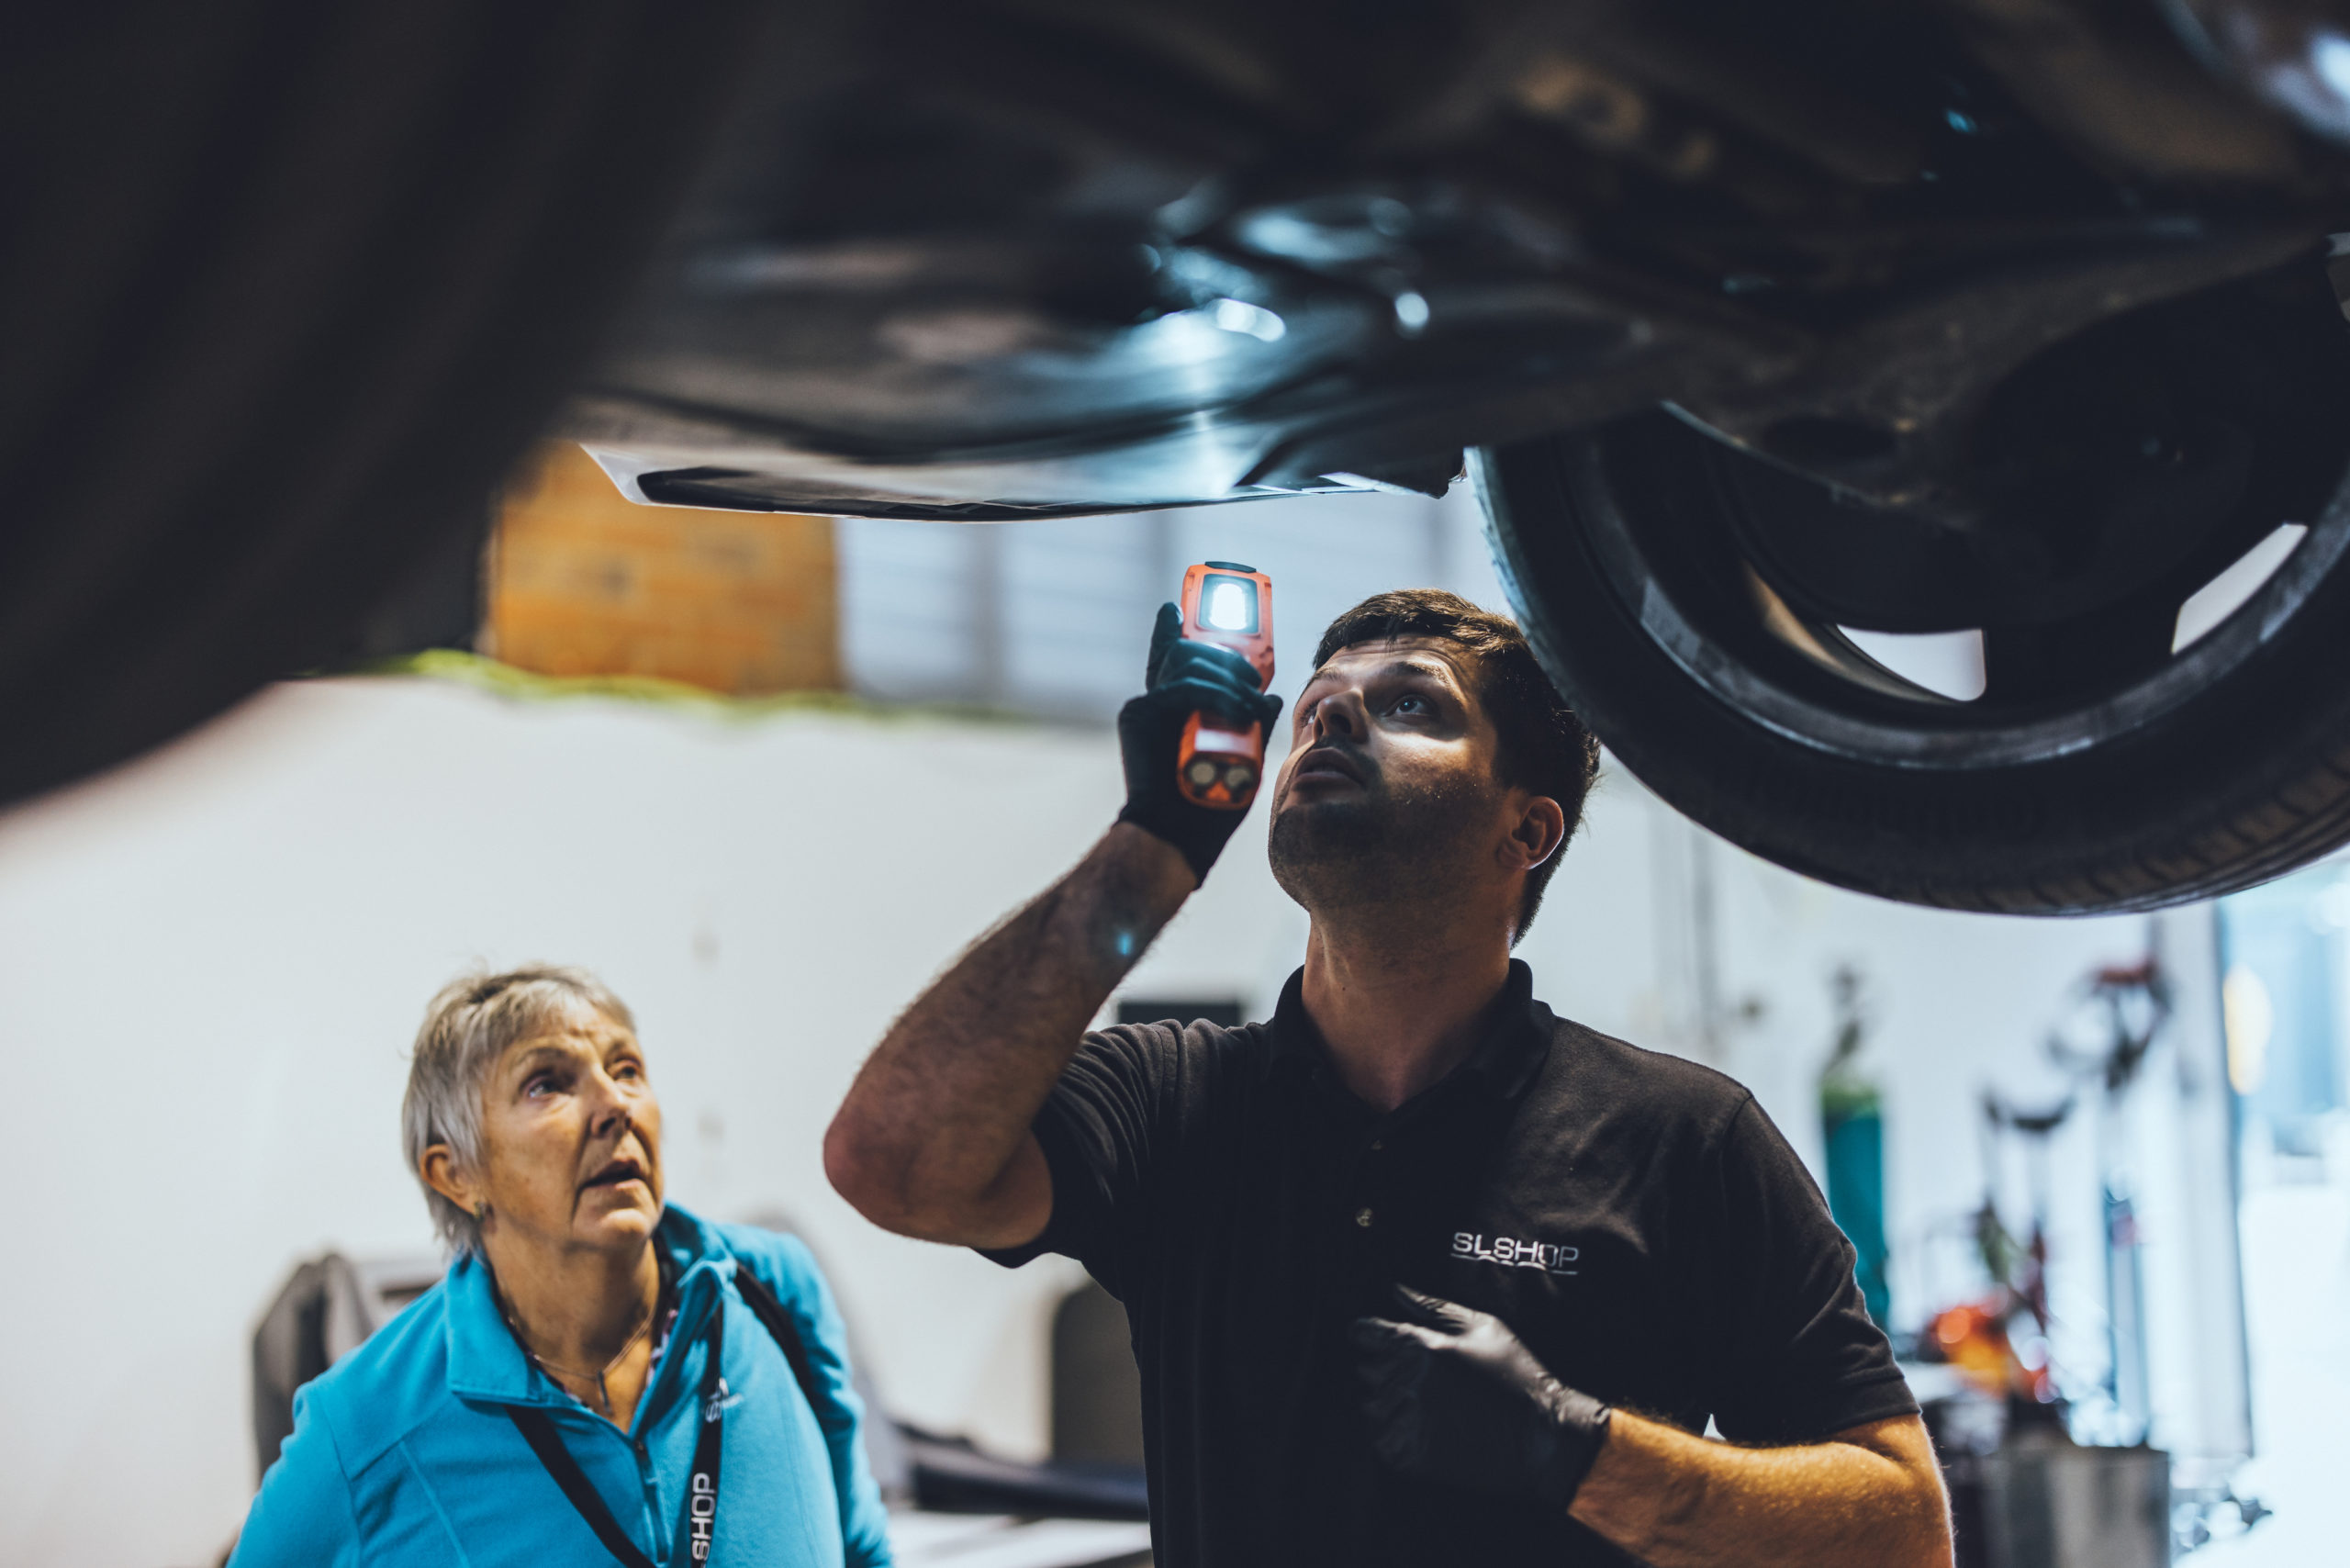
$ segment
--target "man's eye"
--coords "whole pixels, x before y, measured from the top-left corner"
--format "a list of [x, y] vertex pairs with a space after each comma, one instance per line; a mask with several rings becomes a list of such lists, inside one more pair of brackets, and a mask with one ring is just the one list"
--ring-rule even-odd
[[1430, 711], [1430, 706], [1426, 699], [1418, 696], [1405, 696], [1397, 699], [1391, 706], [1390, 711], [1400, 713], [1423, 713]]

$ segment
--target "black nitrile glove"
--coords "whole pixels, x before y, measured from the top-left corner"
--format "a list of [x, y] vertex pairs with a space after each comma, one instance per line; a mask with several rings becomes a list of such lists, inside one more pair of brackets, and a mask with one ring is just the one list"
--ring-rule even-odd
[[1362, 1355], [1359, 1371], [1376, 1449], [1383, 1462], [1406, 1475], [1467, 1489], [1541, 1500], [1564, 1512], [1594, 1462], [1607, 1434], [1610, 1408], [1553, 1378], [1499, 1318], [1397, 1285], [1400, 1321], [1371, 1317], [1357, 1319], [1353, 1338]]
[[1125, 703], [1117, 721], [1129, 799], [1117, 820], [1136, 824], [1176, 847], [1202, 880], [1247, 812], [1202, 807], [1185, 799], [1177, 787], [1177, 760], [1185, 724], [1192, 712], [1205, 711], [1233, 722], [1244, 732], [1250, 722], [1261, 723], [1270, 753], [1281, 700], [1259, 690], [1256, 670], [1242, 655], [1218, 644], [1183, 639], [1180, 608], [1169, 602], [1161, 606], [1154, 630], [1146, 674], [1146, 693]]

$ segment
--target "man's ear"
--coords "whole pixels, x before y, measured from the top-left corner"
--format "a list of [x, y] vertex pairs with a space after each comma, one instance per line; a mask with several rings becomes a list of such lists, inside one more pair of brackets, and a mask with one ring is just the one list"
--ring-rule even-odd
[[419, 1158], [419, 1174], [429, 1187], [466, 1213], [475, 1213], [483, 1196], [477, 1186], [465, 1176], [452, 1148], [446, 1143], [435, 1143], [427, 1147]]
[[1554, 799], [1540, 794], [1528, 797], [1505, 844], [1505, 869], [1529, 872], [1543, 865], [1562, 848], [1568, 827], [1563, 811]]

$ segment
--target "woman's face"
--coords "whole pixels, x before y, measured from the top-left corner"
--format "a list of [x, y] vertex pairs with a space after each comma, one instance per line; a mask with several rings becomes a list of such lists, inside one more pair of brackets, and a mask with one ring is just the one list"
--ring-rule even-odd
[[482, 1170], [467, 1184], [490, 1209], [483, 1228], [486, 1244], [514, 1241], [554, 1249], [635, 1250], [653, 1232], [663, 1208], [659, 1108], [632, 1032], [594, 1010], [581, 1005], [508, 1048], [484, 1082]]

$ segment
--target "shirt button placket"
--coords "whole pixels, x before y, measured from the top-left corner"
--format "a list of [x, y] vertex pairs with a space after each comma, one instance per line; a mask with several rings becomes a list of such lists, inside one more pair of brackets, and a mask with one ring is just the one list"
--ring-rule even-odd
[[[1372, 1206], [1365, 1205], [1358, 1208], [1354, 1215], [1354, 1223], [1360, 1229], [1368, 1230], [1373, 1227], [1376, 1216]], [[1366, 1153], [1374, 1155], [1382, 1152], [1385, 1147], [1383, 1138], [1372, 1138], [1366, 1145]]]

